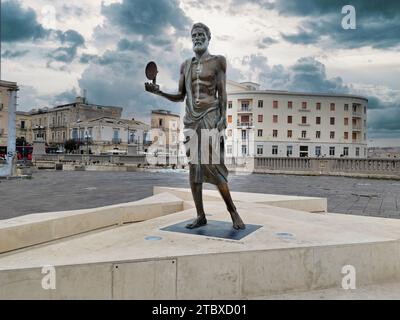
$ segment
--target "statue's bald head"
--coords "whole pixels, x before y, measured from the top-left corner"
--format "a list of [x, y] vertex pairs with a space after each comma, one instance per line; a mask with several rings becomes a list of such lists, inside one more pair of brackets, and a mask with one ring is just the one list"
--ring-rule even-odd
[[208, 26], [200, 22], [199, 23], [195, 23], [192, 27], [191, 32], [192, 34], [194, 29], [195, 30], [196, 28], [201, 29], [203, 29], [205, 32], [207, 36], [209, 42], [211, 39], [211, 34], [210, 30]]

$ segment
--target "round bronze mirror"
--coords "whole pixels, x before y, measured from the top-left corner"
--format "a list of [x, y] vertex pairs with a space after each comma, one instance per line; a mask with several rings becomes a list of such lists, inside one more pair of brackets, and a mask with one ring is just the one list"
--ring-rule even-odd
[[154, 84], [156, 81], [156, 77], [158, 72], [156, 63], [152, 61], [148, 63], [145, 69], [145, 72], [147, 79], [152, 80]]

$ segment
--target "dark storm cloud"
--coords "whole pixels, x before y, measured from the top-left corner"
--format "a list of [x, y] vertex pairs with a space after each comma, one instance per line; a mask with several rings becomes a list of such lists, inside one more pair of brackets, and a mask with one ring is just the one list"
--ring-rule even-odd
[[119, 51], [122, 51], [128, 50], [133, 51], [139, 51], [143, 53], [148, 53], [148, 46], [144, 43], [140, 41], [130, 41], [127, 39], [122, 39], [118, 42], [117, 47]]
[[97, 55], [89, 54], [82, 54], [80, 58], [79, 62], [83, 64], [87, 64], [92, 61], [96, 60], [98, 57]]
[[[134, 118], [149, 118], [151, 110], [157, 108], [166, 108], [178, 113], [180, 112], [181, 104], [175, 104], [145, 92], [144, 87], [145, 78], [144, 69], [147, 62], [153, 59], [162, 68], [170, 73], [167, 77], [171, 77], [174, 81], [178, 79], [180, 65], [184, 60], [185, 50], [176, 51], [176, 38], [184, 34], [190, 42], [189, 32], [191, 21], [179, 7], [179, 0], [161, 0], [129, 1], [125, 0], [120, 3], [115, 3], [108, 5], [102, 5], [102, 13], [106, 18], [103, 28], [99, 28], [95, 37], [101, 38], [102, 34], [107, 32], [111, 34], [115, 33], [115, 49], [108, 50], [99, 56], [84, 54], [80, 57], [80, 62], [88, 65], [79, 79], [79, 85], [81, 89], [87, 89], [89, 99], [100, 104], [123, 106], [125, 114], [134, 114]], [[165, 91], [175, 91], [177, 87], [171, 90], [162, 86]]]
[[1, 42], [11, 42], [35, 40], [37, 39], [44, 38], [49, 34], [49, 30], [44, 29], [37, 21], [37, 16], [34, 10], [30, 8], [26, 9], [22, 8], [20, 1], [12, 0], [7, 1], [2, 1], [1, 6]]
[[343, 84], [343, 80], [339, 77], [331, 78], [327, 77], [325, 65], [312, 57], [305, 57], [298, 59], [295, 64], [287, 68], [281, 65], [270, 66], [266, 57], [259, 55], [251, 55], [247, 63], [249, 64], [251, 71], [259, 74], [259, 81], [263, 87], [272, 89], [308, 92], [331, 93], [345, 93], [349, 91], [349, 88]]
[[[277, 0], [273, 6], [281, 15], [303, 17], [307, 19], [302, 22], [296, 34], [281, 34], [286, 41], [297, 44], [314, 44], [319, 42], [322, 37], [326, 37], [329, 41], [329, 46], [344, 48], [357, 48], [367, 46], [371, 46], [375, 48], [393, 48], [400, 45], [400, 1], [396, 0], [378, 1], [353, 0], [350, 4], [347, 0], [326, 0], [322, 1], [312, 0], [305, 0], [301, 1], [291, 0]], [[346, 15], [341, 13], [342, 7], [349, 4], [356, 8], [356, 30], [347, 30], [343, 29], [341, 24], [342, 18]]]
[[257, 45], [258, 48], [260, 49], [264, 49], [270, 46], [270, 45], [278, 43], [278, 41], [270, 37], [264, 37]]
[[177, 30], [183, 30], [187, 28], [190, 22], [190, 21], [179, 7], [178, 1], [174, 0], [159, 0], [131, 1], [125, 0], [120, 3], [115, 3], [108, 5], [102, 5], [102, 13], [111, 21], [118, 26], [125, 32], [129, 34], [155, 35], [165, 33], [167, 27], [172, 27]]
[[48, 66], [52, 61], [56, 61], [65, 63], [69, 63], [73, 61], [77, 54], [78, 47], [84, 46], [85, 40], [81, 34], [74, 30], [71, 29], [64, 32], [60, 31], [56, 31], [56, 35], [60, 42], [60, 43], [65, 45], [58, 48], [49, 53], [48, 56], [50, 59]]
[[17, 58], [24, 56], [30, 51], [28, 50], [23, 50], [17, 51], [19, 50], [14, 51], [8, 50], [4, 50], [6, 51], [2, 52], [1, 57], [6, 59], [10, 59]]

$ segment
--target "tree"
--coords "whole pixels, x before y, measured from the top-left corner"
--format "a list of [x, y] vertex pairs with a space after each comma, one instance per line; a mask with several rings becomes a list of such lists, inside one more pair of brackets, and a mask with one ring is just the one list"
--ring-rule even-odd
[[65, 150], [69, 153], [78, 149], [81, 144], [81, 143], [73, 139], [70, 139], [66, 141], [64, 145]]

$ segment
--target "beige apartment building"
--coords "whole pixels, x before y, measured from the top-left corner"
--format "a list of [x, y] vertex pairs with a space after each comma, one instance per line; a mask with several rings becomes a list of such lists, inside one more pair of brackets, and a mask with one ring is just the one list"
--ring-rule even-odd
[[136, 152], [143, 152], [148, 141], [147, 136], [150, 129], [150, 126], [142, 122], [134, 120], [106, 117], [103, 117], [84, 121], [78, 121], [70, 125], [69, 138], [83, 143], [80, 149], [87, 152], [89, 151], [94, 154], [108, 154], [113, 153], [128, 154], [128, 146], [134, 145]]
[[8, 81], [0, 80], [0, 147], [5, 151], [7, 146], [8, 140], [8, 125], [9, 117], [8, 113], [11, 94], [16, 95], [18, 88], [17, 83]]
[[164, 153], [173, 155], [177, 155], [178, 150], [179, 146], [179, 138], [181, 131], [180, 115], [174, 114], [167, 110], [152, 110], [151, 115], [151, 123], [152, 135], [151, 139], [154, 144], [156, 131], [162, 132], [164, 137], [165, 143], [158, 146], [157, 151], [159, 153]]
[[19, 138], [24, 138], [27, 143], [31, 142], [32, 140], [32, 131], [30, 130], [31, 126], [30, 122], [31, 120], [31, 116], [29, 112], [17, 111], [16, 114], [16, 137]]
[[252, 156], [259, 157], [339, 157], [367, 158], [367, 99], [359, 96], [342, 94], [329, 94], [303, 93], [283, 91], [261, 90], [258, 84], [249, 82], [241, 83], [227, 81], [228, 104], [227, 111], [227, 132], [226, 153], [228, 157]]
[[[70, 129], [71, 129], [70, 125], [78, 121], [84, 121], [96, 118], [104, 117], [121, 118], [122, 107], [104, 106], [88, 103], [84, 97], [77, 97], [75, 102], [50, 108], [33, 109], [29, 113], [29, 115], [23, 114], [29, 119], [27, 123], [28, 137], [27, 142], [32, 143], [33, 141], [43, 139], [48, 145], [57, 145], [62, 146], [69, 137]], [[18, 115], [22, 122], [22, 115]]]

